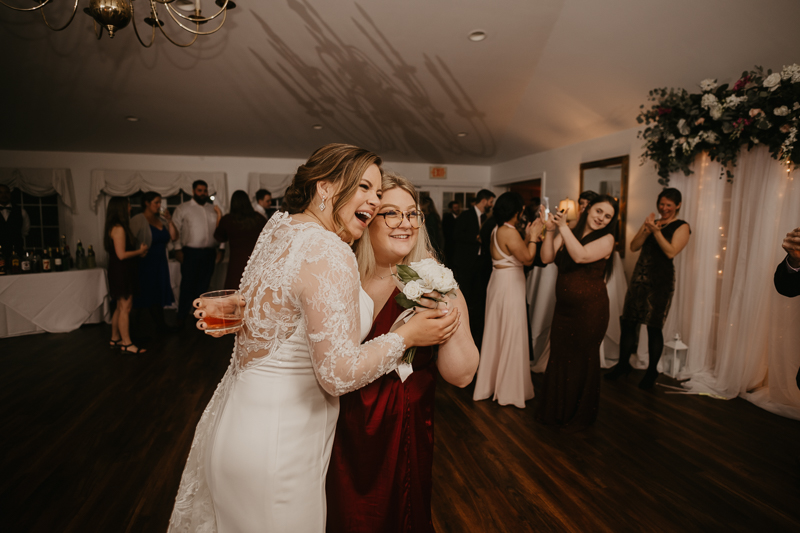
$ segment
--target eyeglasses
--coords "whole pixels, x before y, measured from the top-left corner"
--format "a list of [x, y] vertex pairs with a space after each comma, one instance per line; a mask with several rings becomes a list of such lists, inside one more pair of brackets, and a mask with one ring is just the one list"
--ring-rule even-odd
[[424, 221], [424, 217], [423, 213], [416, 211], [404, 212], [391, 210], [375, 215], [384, 217], [385, 222], [388, 227], [392, 229], [398, 228], [402, 223], [404, 218], [408, 218], [410, 225], [414, 228], [419, 228]]

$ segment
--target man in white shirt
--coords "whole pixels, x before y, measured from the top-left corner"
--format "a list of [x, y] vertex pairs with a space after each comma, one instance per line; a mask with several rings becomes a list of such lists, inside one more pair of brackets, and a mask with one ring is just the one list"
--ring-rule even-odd
[[0, 245], [2, 248], [2, 252], [8, 262], [12, 253], [15, 249], [19, 255], [23, 253], [23, 239], [27, 236], [30, 229], [30, 220], [28, 214], [22, 207], [12, 205], [11, 198], [11, 190], [6, 184], [0, 184]]
[[173, 215], [173, 222], [180, 234], [180, 240], [175, 243], [176, 258], [181, 264], [181, 279], [177, 320], [179, 327], [183, 325], [192, 308], [193, 301], [208, 289], [214, 270], [215, 264], [221, 257], [220, 251], [224, 246], [217, 243], [213, 236], [218, 222], [222, 215], [220, 209], [209, 201], [208, 187], [205, 181], [198, 180], [193, 183], [193, 199], [177, 207]]
[[256, 197], [256, 202], [253, 207], [258, 212], [268, 220], [276, 213], [276, 209], [272, 207], [272, 197], [271, 192], [265, 189], [260, 189], [256, 192], [255, 199]]

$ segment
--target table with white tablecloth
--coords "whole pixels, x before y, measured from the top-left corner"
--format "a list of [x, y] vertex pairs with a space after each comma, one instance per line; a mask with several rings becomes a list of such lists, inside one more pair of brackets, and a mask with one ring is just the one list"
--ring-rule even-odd
[[35, 333], [63, 333], [75, 330], [83, 324], [110, 321], [107, 277], [104, 268], [45, 273], [0, 276], [0, 337], [9, 337]]

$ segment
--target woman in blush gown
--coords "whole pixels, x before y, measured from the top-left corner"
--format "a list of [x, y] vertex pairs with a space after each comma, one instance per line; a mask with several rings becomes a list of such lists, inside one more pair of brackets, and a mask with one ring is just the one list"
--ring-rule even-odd
[[[397, 330], [360, 345], [360, 334], [369, 324], [362, 316], [359, 278], [355, 257], [347, 243], [360, 237], [377, 210], [381, 184], [380, 159], [370, 152], [352, 146], [336, 144], [321, 147], [298, 171], [284, 198], [290, 213], [273, 216], [260, 237], [243, 276], [241, 292], [244, 301], [243, 324], [237, 333], [231, 364], [199, 421], [170, 520], [170, 531], [226, 532], [323, 532], [325, 525], [325, 480], [339, 407], [338, 396], [362, 387], [395, 368], [406, 346], [425, 346], [446, 341], [458, 327], [458, 314], [432, 310], [418, 314]], [[212, 310], [201, 306], [195, 313], [200, 330], [207, 326], [202, 319]]]
[[[618, 211], [618, 204], [612, 196], [600, 195], [582, 213], [573, 231], [568, 227], [565, 212], [551, 214], [546, 226], [546, 235], [542, 245], [541, 258], [546, 263], [555, 262], [558, 267], [558, 276], [556, 284], [556, 303], [551, 330], [551, 355], [547, 366], [535, 416], [540, 422], [570, 430], [578, 430], [590, 426], [595, 420], [598, 412], [600, 388], [600, 365], [599, 350], [607, 329], [609, 317], [609, 302], [605, 281], [610, 273], [612, 263], [609, 259], [614, 250]], [[553, 236], [557, 227], [559, 235]]]
[[524, 209], [524, 201], [518, 193], [506, 192], [498, 198], [493, 209], [493, 214], [498, 226], [492, 231], [490, 251], [493, 268], [487, 291], [485, 328], [481, 348], [481, 360], [478, 369], [473, 399], [477, 401], [491, 397], [501, 405], [514, 405], [519, 408], [525, 408], [525, 402], [535, 397], [530, 372], [525, 276], [523, 268], [533, 263], [543, 224], [540, 218], [526, 225], [524, 241], [515, 227]]
[[[355, 533], [432, 532], [431, 507], [434, 416], [434, 403], [437, 375], [462, 388], [470, 383], [478, 362], [478, 353], [465, 322], [448, 342], [437, 348], [429, 347], [417, 349], [413, 362], [413, 373], [403, 381], [395, 371], [386, 374], [359, 390], [343, 395], [340, 399], [340, 412], [327, 479], [328, 533]], [[375, 303], [376, 315], [368, 339], [387, 334], [404, 309], [394, 299], [399, 292], [392, 274], [396, 264], [407, 264], [426, 258], [431, 254], [415, 188], [406, 178], [390, 174], [383, 177], [383, 196], [377, 218], [355, 248], [363, 287]], [[466, 314], [466, 305], [460, 293], [451, 303]]]

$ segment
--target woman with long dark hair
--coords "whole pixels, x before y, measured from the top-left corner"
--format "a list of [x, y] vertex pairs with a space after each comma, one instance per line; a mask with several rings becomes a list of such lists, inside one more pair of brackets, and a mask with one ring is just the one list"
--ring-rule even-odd
[[424, 196], [420, 198], [419, 206], [424, 216], [427, 235], [433, 252], [438, 260], [444, 261], [444, 237], [441, 219], [434, 203], [429, 196]]
[[242, 275], [260, 234], [267, 222], [266, 218], [254, 210], [246, 192], [242, 190], [237, 190], [232, 194], [230, 212], [220, 219], [213, 238], [218, 242], [229, 242], [229, 263], [224, 288], [229, 289], [238, 289]]
[[138, 290], [138, 260], [148, 252], [148, 246], [142, 242], [137, 248], [135, 244], [136, 240], [130, 229], [130, 201], [124, 197], [112, 197], [107, 207], [104, 237], [104, 247], [109, 256], [108, 269], [109, 292], [112, 299], [116, 300], [116, 308], [112, 317], [112, 332], [110, 344], [112, 348], [117, 347], [123, 351], [137, 354], [146, 351], [134, 346], [130, 336], [129, 319], [133, 296]]
[[605, 281], [610, 274], [613, 263], [610, 259], [615, 246], [618, 212], [617, 200], [607, 195], [599, 195], [582, 213], [574, 230], [569, 229], [565, 212], [551, 213], [546, 224], [546, 233], [541, 252], [542, 261], [548, 263], [555, 262], [558, 267], [558, 276], [556, 284], [556, 303], [551, 330], [551, 351], [536, 412], [536, 419], [546, 424], [574, 430], [589, 426], [595, 421], [598, 411], [600, 387], [600, 365], [599, 350], [607, 329], [609, 317], [609, 301]]
[[677, 218], [682, 200], [681, 192], [673, 188], [666, 188], [658, 195], [657, 208], [661, 219], [655, 221], [655, 214], [651, 212], [629, 246], [632, 252], [641, 251], [632, 275], [621, 316], [620, 355], [618, 364], [604, 376], [609, 380], [614, 380], [631, 371], [630, 356], [637, 351], [638, 343], [638, 332], [641, 324], [646, 324], [648, 335], [649, 367], [639, 385], [643, 390], [652, 388], [658, 375], [657, 367], [664, 347], [662, 330], [669, 310], [675, 285], [675, 272], [673, 260], [688, 243], [691, 231], [688, 223]]
[[485, 312], [486, 320], [480, 353], [481, 357], [473, 397], [477, 401], [491, 397], [501, 405], [513, 405], [524, 409], [526, 400], [533, 399], [534, 393], [530, 371], [524, 266], [533, 264], [542, 227], [541, 219], [537, 218], [534, 222], [526, 224], [524, 238], [520, 237], [516, 225], [524, 209], [523, 198], [516, 192], [505, 192], [497, 200], [492, 211], [496, 226], [488, 239], [488, 254], [492, 263], [491, 276], [487, 288]]
[[147, 245], [150, 251], [139, 262], [139, 292], [134, 296], [133, 305], [135, 309], [148, 309], [157, 327], [163, 331], [166, 327], [163, 311], [164, 307], [172, 305], [175, 300], [171, 284], [167, 252], [167, 244], [178, 239], [178, 231], [172, 221], [171, 213], [166, 209], [162, 210], [162, 197], [158, 192], [149, 191], [142, 194], [141, 203], [143, 212], [131, 218], [130, 226], [133, 234], [139, 242]]

